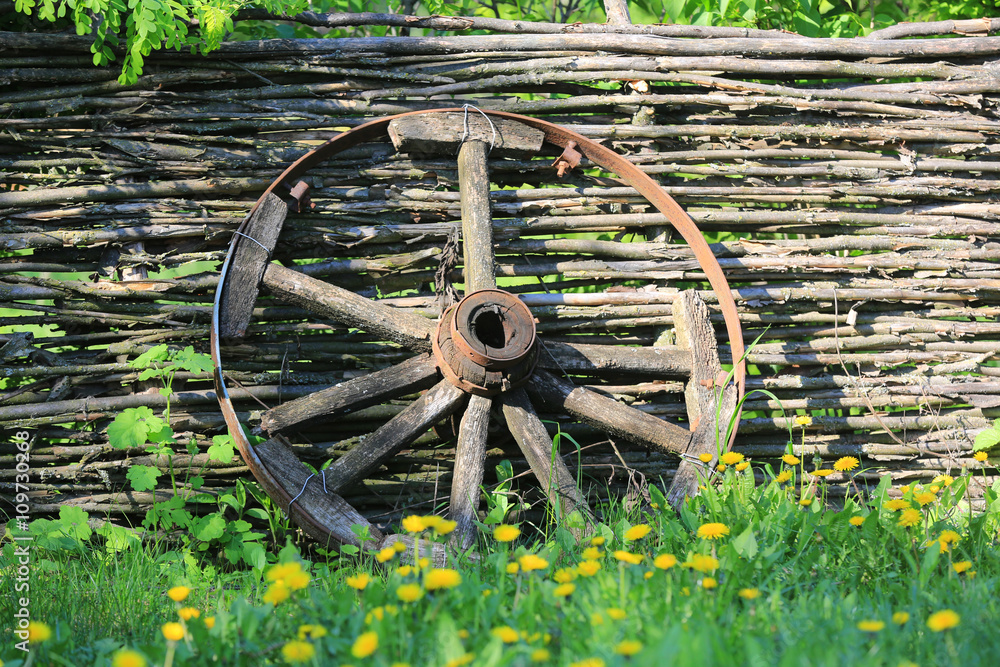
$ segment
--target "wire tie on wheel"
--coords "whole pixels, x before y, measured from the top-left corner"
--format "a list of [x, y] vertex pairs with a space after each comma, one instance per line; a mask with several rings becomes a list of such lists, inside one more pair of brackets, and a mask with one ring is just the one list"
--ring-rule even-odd
[[306, 479], [300, 492], [290, 501], [288, 506], [289, 508], [289, 514], [292, 505], [304, 492], [308, 483], [311, 478], [315, 476], [315, 473], [311, 473]]
[[270, 250], [263, 244], [257, 240], [250, 236], [239, 231], [235, 231], [234, 234], [245, 238], [255, 243], [263, 249], [266, 253], [270, 254]]
[[463, 134], [460, 140], [460, 145], [459, 150], [469, 134], [469, 129], [468, 112], [470, 108], [478, 112], [484, 117], [491, 127], [492, 134], [490, 146], [490, 152], [494, 148], [497, 135], [497, 129], [489, 115], [479, 108], [470, 104], [463, 104], [464, 113], [463, 124]]

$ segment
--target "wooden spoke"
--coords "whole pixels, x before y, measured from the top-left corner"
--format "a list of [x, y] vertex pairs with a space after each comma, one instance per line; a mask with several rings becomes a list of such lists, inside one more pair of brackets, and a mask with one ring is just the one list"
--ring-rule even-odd
[[659, 376], [686, 376], [690, 374], [692, 365], [692, 356], [690, 351], [674, 346], [667, 346], [655, 348], [545, 342], [538, 362], [542, 367], [558, 372], [603, 373], [612, 372]]
[[[511, 432], [553, 507], [558, 508], [560, 517], [564, 520], [569, 519], [573, 513], [578, 513], [587, 524], [596, 521], [583, 494], [563, 460], [553, 449], [552, 440], [536, 413], [523, 389], [518, 388], [501, 394], [504, 416]], [[568, 527], [574, 531], [573, 520], [568, 520]], [[582, 528], [578, 522], [576, 533], [582, 533]]]
[[542, 369], [537, 369], [526, 387], [534, 400], [554, 410], [562, 411], [611, 435], [622, 437], [635, 443], [657, 451], [679, 454], [687, 451], [692, 434], [685, 429], [630, 407], [608, 397], [575, 385]]
[[251, 212], [235, 238], [236, 243], [233, 255], [228, 261], [227, 278], [220, 301], [219, 318], [219, 332], [222, 337], [242, 337], [246, 332], [259, 291], [260, 281], [288, 213], [288, 205], [275, 194], [269, 192]]
[[325, 473], [326, 487], [332, 492], [336, 493], [355, 481], [363, 479], [386, 460], [418, 437], [433, 425], [459, 409], [466, 394], [446, 380], [442, 380], [404, 410], [364, 439], [355, 447], [328, 467]]
[[471, 546], [475, 540], [475, 520], [479, 505], [484, 469], [487, 439], [492, 399], [472, 394], [460, 424], [450, 501], [450, 516], [457, 522], [454, 541], [463, 547]]
[[461, 145], [458, 158], [458, 167], [461, 202], [465, 290], [467, 294], [480, 289], [496, 289], [493, 229], [490, 198], [490, 182], [487, 164], [487, 144], [482, 141], [467, 141]]
[[261, 429], [271, 435], [315, 425], [353, 411], [381, 403], [391, 398], [431, 387], [438, 378], [437, 367], [432, 356], [424, 353], [391, 367], [350, 380], [278, 406], [264, 413], [261, 419]]
[[689, 349], [699, 363], [694, 366], [685, 387], [685, 400], [688, 417], [693, 433], [691, 441], [674, 477], [666, 497], [671, 506], [678, 509], [687, 496], [697, 493], [700, 476], [705, 476], [705, 468], [694, 460], [701, 454], [711, 454], [713, 458], [708, 463], [708, 471], [714, 466], [718, 453], [725, 450], [728, 444], [726, 432], [730, 420], [736, 409], [736, 388], [731, 384], [722, 391], [715, 386], [721, 383], [720, 377], [725, 378], [719, 359], [714, 329], [711, 324], [707, 306], [694, 290], [686, 290], [674, 299], [673, 312], [678, 344]]
[[350, 528], [355, 525], [367, 526], [374, 540], [379, 541], [383, 539], [382, 534], [340, 496], [333, 493], [324, 493], [322, 481], [300, 462], [289, 448], [287, 440], [280, 436], [254, 446], [253, 450], [275, 487], [266, 489], [282, 510], [286, 511], [306, 533], [321, 543], [329, 544], [331, 539], [340, 544], [360, 545], [358, 538]]
[[420, 316], [398, 310], [360, 296], [349, 291], [277, 264], [267, 264], [262, 283], [272, 294], [302, 307], [322, 317], [331, 318], [348, 326], [356, 327], [419, 352], [430, 351], [434, 324]]

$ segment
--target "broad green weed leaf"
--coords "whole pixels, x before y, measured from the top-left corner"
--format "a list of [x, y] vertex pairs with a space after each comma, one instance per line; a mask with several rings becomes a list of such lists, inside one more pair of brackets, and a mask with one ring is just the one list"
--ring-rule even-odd
[[995, 425], [990, 428], [983, 430], [975, 437], [974, 444], [974, 451], [988, 450], [996, 446], [1000, 441], [1000, 429]]
[[88, 514], [80, 508], [65, 505], [60, 507], [59, 514], [62, 532], [73, 539], [82, 542], [89, 540], [92, 534], [92, 531], [88, 523]]
[[218, 514], [212, 514], [197, 521], [192, 528], [192, 532], [196, 539], [206, 542], [220, 538], [225, 531], [226, 522], [222, 515]]
[[107, 430], [110, 443], [113, 447], [121, 449], [141, 447], [147, 443], [149, 432], [160, 432], [165, 426], [163, 420], [156, 416], [148, 406], [141, 406], [137, 408], [127, 408], [118, 415]]
[[162, 473], [156, 467], [141, 465], [134, 465], [129, 468], [126, 478], [130, 481], [133, 490], [138, 491], [146, 491], [156, 488], [157, 479]]
[[213, 437], [213, 444], [209, 447], [208, 452], [209, 460], [216, 460], [225, 463], [230, 463], [234, 457], [234, 444], [232, 438], [228, 435], [218, 435]]
[[126, 550], [141, 543], [139, 537], [131, 530], [125, 527], [106, 522], [98, 528], [97, 533], [105, 538], [105, 545], [108, 552], [117, 552]]
[[149, 368], [156, 362], [167, 362], [169, 351], [167, 344], [161, 344], [152, 347], [128, 364], [134, 368]]
[[244, 562], [252, 567], [260, 570], [264, 568], [266, 564], [266, 552], [262, 545], [255, 542], [243, 542], [243, 549], [242, 558]]
[[754, 558], [758, 552], [758, 545], [753, 530], [752, 526], [748, 526], [740, 535], [733, 539], [732, 545], [739, 555], [749, 560]]

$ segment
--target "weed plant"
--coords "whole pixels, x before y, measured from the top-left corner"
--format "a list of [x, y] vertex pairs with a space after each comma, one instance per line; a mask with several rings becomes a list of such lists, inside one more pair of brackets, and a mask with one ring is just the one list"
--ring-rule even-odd
[[[28, 658], [6, 641], [0, 652], [5, 666], [46, 665], [268, 665], [272, 664], [413, 666], [504, 665], [870, 665], [994, 665], [1000, 648], [993, 624], [1000, 615], [998, 539], [1000, 524], [999, 484], [985, 491], [986, 511], [971, 514], [966, 490], [974, 470], [956, 478], [946, 476], [891, 496], [888, 476], [866, 501], [855, 495], [838, 511], [824, 504], [826, 469], [854, 472], [858, 461], [848, 456], [811, 472], [790, 454], [778, 470], [763, 469], [769, 483], [755, 486], [752, 467], [737, 454], [728, 453], [725, 468], [677, 513], [654, 488], [651, 506], [630, 516], [620, 503], [604, 510], [605, 521], [580, 542], [562, 528], [552, 528], [542, 537], [529, 538], [527, 527], [499, 524], [483, 534], [476, 552], [434, 566], [403, 547], [310, 560], [289, 544], [265, 568], [226, 572], [189, 551], [165, 551], [128, 541], [102, 548], [80, 533], [37, 553], [33, 598], [32, 652]], [[424, 540], [446, 541], [454, 524], [438, 516], [410, 516], [400, 527]], [[12, 544], [4, 546], [5, 571], [9, 567]]]

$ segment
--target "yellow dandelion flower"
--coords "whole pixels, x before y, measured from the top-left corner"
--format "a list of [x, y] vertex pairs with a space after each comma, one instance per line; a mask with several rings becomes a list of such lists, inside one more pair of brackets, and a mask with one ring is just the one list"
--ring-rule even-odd
[[710, 573], [715, 571], [719, 565], [719, 561], [712, 556], [700, 554], [695, 554], [683, 565], [702, 573]]
[[198, 609], [190, 607], [183, 607], [178, 610], [179, 617], [185, 621], [200, 617], [200, 612]]
[[418, 584], [405, 584], [400, 586], [396, 590], [396, 594], [399, 599], [404, 602], [413, 602], [421, 598], [424, 592]]
[[534, 662], [544, 662], [550, 660], [550, 653], [548, 649], [542, 648], [534, 649], [530, 655], [530, 659]]
[[463, 628], [458, 630], [458, 635], [460, 639], [468, 639], [470, 635], [469, 631]]
[[517, 574], [520, 568], [518, 562], [512, 562], [507, 564], [505, 569], [507, 574]]
[[276, 582], [269, 587], [263, 596], [263, 600], [275, 606], [287, 600], [290, 595], [290, 590], [284, 583]]
[[987, 461], [988, 457], [987, 452], [983, 451], [979, 451], [974, 453], [973, 458], [978, 462], [983, 462]]
[[433, 527], [434, 532], [438, 535], [444, 535], [452, 533], [457, 528], [457, 521], [443, 519], [435, 524]]
[[403, 565], [398, 567], [396, 571], [401, 577], [406, 577], [413, 573], [414, 573], [414, 568], [409, 565]]
[[843, 472], [849, 471], [857, 468], [860, 462], [857, 458], [850, 456], [846, 456], [838, 459], [833, 466], [836, 471]]
[[554, 589], [553, 594], [556, 597], [566, 597], [572, 594], [576, 589], [576, 585], [572, 583], [563, 583], [558, 586]]
[[284, 581], [288, 588], [294, 591], [304, 589], [308, 584], [311, 579], [311, 575], [307, 572], [300, 570], [289, 575]]
[[514, 540], [522, 533], [518, 527], [504, 524], [499, 524], [494, 530], [493, 535], [496, 540], [500, 542], [510, 542]]
[[806, 426], [810, 426], [813, 422], [812, 417], [808, 416], [797, 416], [794, 421], [796, 425], [805, 427]]
[[519, 641], [519, 636], [518, 632], [509, 626], [505, 626], [494, 627], [491, 631], [492, 635], [500, 639], [503, 643], [510, 644]]
[[590, 622], [592, 626], [599, 626], [604, 624], [604, 617], [600, 612], [596, 612], [590, 615]]
[[535, 554], [525, 554], [518, 559], [521, 570], [528, 572], [547, 568], [549, 564], [548, 561]]
[[910, 613], [903, 611], [900, 611], [893, 613], [892, 618], [893, 623], [900, 625], [907, 623], [910, 617]]
[[476, 654], [472, 653], [466, 653], [445, 663], [445, 667], [461, 667], [470, 663], [474, 660]]
[[782, 484], [787, 482], [791, 480], [794, 474], [789, 470], [784, 470], [774, 478], [774, 482], [778, 484]]
[[405, 543], [401, 541], [393, 542], [392, 548], [398, 553], [405, 552], [408, 548]]
[[268, 581], [275, 582], [283, 581], [293, 574], [301, 571], [301, 564], [297, 562], [290, 562], [272, 566], [268, 571], [266, 577]]
[[604, 660], [598, 657], [590, 657], [576, 662], [570, 663], [570, 667], [605, 667], [606, 664]]
[[624, 609], [613, 607], [606, 609], [606, 614], [614, 620], [621, 620], [626, 619], [627, 613]]
[[617, 560], [633, 565], [637, 565], [641, 563], [644, 557], [642, 554], [638, 554], [623, 550], [618, 550], [614, 552], [614, 556]]
[[672, 554], [666, 553], [658, 555], [654, 558], [653, 563], [654, 567], [663, 570], [669, 569], [677, 565], [678, 559]]
[[324, 626], [316, 624], [304, 624], [299, 627], [297, 635], [300, 640], [303, 640], [308, 638], [317, 639], [327, 635], [328, 633]]
[[385, 563], [393, 559], [397, 553], [394, 547], [390, 546], [382, 549], [376, 554], [376, 560], [380, 563]]
[[800, 461], [801, 462], [799, 458], [792, 454], [786, 454], [782, 456], [782, 460], [786, 465], [793, 466], [799, 465]]
[[188, 597], [191, 591], [187, 586], [176, 586], [171, 588], [167, 591], [167, 595], [176, 602], [182, 602]]
[[712, 453], [702, 453], [698, 455], [699, 460], [704, 463], [710, 463], [714, 457]]
[[969, 570], [972, 566], [972, 562], [967, 560], [965, 561], [954, 562], [952, 566], [955, 572], [960, 574], [965, 572]]
[[206, 628], [211, 629], [215, 627], [216, 620], [214, 616], [209, 616], [204, 619], [204, 623]]
[[362, 572], [352, 576], [348, 576], [345, 580], [348, 586], [360, 591], [366, 589], [372, 578], [368, 573]]
[[405, 517], [404, 517], [401, 524], [404, 530], [411, 533], [421, 533], [426, 527], [423, 517], [415, 515], [410, 515]]
[[742, 472], [751, 466], [749, 461], [743, 461], [735, 465], [735, 470], [738, 472]]
[[920, 506], [924, 506], [936, 500], [936, 495], [931, 492], [925, 492], [921, 493], [914, 494], [913, 498]]
[[164, 637], [169, 641], [179, 641], [183, 639], [184, 635], [184, 628], [180, 623], [174, 622], [169, 622], [161, 625], [161, 631]]
[[715, 578], [711, 577], [705, 577], [701, 580], [700, 584], [703, 588], [708, 589], [713, 589], [718, 586], [718, 582]]
[[935, 632], [939, 632], [956, 627], [960, 624], [960, 616], [954, 611], [950, 609], [944, 609], [931, 614], [927, 619], [926, 624], [929, 629]]
[[643, 524], [638, 524], [630, 528], [624, 533], [624, 541], [635, 541], [643, 538], [651, 532], [650, 526]]
[[722, 523], [714, 522], [702, 524], [697, 531], [697, 536], [703, 539], [713, 540], [718, 539], [727, 535], [730, 533], [729, 527]]
[[595, 547], [587, 547], [582, 553], [582, 558], [585, 560], [597, 560], [601, 558], [602, 552], [599, 548]]
[[30, 621], [27, 630], [29, 643], [33, 644], [42, 643], [49, 640], [52, 635], [52, 631], [49, 625], [43, 622], [37, 621]]
[[945, 474], [936, 476], [932, 481], [932, 484], [941, 484], [947, 487], [951, 486], [954, 482], [954, 478], [952, 476]]
[[285, 662], [292, 664], [310, 662], [315, 655], [315, 648], [310, 642], [298, 640], [294, 640], [288, 642], [282, 646], [281, 653]]
[[425, 515], [421, 518], [425, 529], [434, 528], [440, 524], [444, 519], [443, 517], [436, 515]]
[[742, 453], [734, 452], [730, 451], [723, 454], [719, 459], [721, 463], [728, 465], [734, 466], [740, 462], [744, 461], [745, 457]]
[[906, 500], [901, 498], [895, 498], [888, 501], [883, 504], [883, 508], [893, 511], [911, 508], [910, 502]]
[[352, 646], [351, 651], [351, 655], [357, 659], [361, 659], [370, 656], [377, 650], [379, 643], [379, 638], [377, 633], [373, 631], [368, 631], [358, 636]]
[[590, 542], [591, 546], [599, 547], [603, 545], [606, 540], [604, 536], [596, 536], [591, 538]]
[[578, 573], [574, 570], [569, 568], [560, 568], [554, 573], [553, 578], [557, 583], [565, 583], [573, 581], [576, 577]]
[[719, 472], [724, 472], [727, 468], [726, 464], [721, 463], [717, 465], [716, 470]]
[[643, 645], [639, 641], [633, 640], [623, 640], [616, 645], [615, 649], [615, 653], [625, 656], [632, 656], [636, 654], [641, 650]]
[[462, 580], [460, 573], [454, 569], [446, 568], [435, 568], [428, 571], [425, 577], [424, 585], [427, 590], [433, 590], [454, 588], [460, 584]]
[[833, 474], [834, 470], [830, 469], [818, 469], [811, 472], [812, 476], [820, 477], [824, 478], [832, 474]]
[[430, 558], [424, 557], [417, 560], [416, 567], [417, 570], [426, 569], [430, 564]]
[[911, 527], [917, 525], [922, 521], [923, 515], [918, 510], [910, 508], [902, 511], [898, 520], [898, 525], [905, 527]]
[[602, 566], [600, 562], [595, 560], [585, 560], [578, 564], [577, 569], [578, 572], [581, 576], [588, 577], [595, 575], [600, 570]]
[[651, 571], [647, 571], [643, 573], [643, 578], [647, 580], [653, 577], [655, 572]]
[[[910, 491], [911, 487], [909, 484], [899, 487], [899, 489], [900, 493], [904, 494], [904, 495]], [[919, 489], [919, 484], [918, 487]]]
[[813, 498], [811, 497], [802, 497], [798, 502], [799, 505], [804, 506], [809, 506], [813, 502]]
[[944, 530], [939, 537], [939, 541], [942, 546], [942, 551], [948, 551], [947, 547], [960, 541], [961, 537], [958, 533], [952, 530]]
[[144, 655], [136, 651], [129, 649], [121, 649], [115, 653], [112, 659], [112, 667], [146, 667], [147, 661]]
[[881, 631], [885, 626], [885, 622], [878, 620], [862, 620], [857, 623], [857, 628], [864, 632], [875, 633]]
[[756, 599], [761, 596], [761, 592], [756, 588], [742, 588], [738, 593], [739, 596], [747, 600], [752, 600]]

